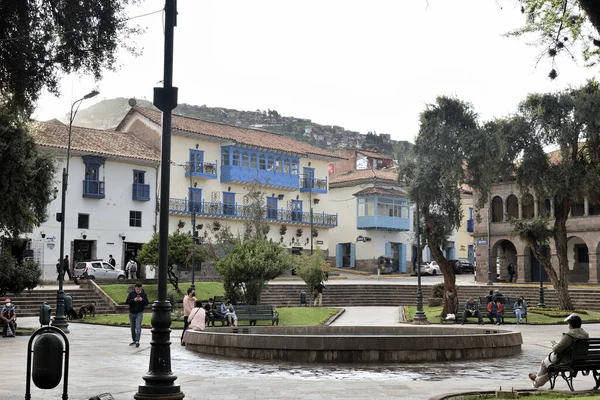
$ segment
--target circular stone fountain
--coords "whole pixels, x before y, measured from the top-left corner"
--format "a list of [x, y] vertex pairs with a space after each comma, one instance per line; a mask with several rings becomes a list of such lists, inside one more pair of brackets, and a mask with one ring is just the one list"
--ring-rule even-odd
[[433, 361], [449, 361], [507, 357], [517, 354], [521, 351], [522, 340], [521, 333], [495, 329], [450, 327], [430, 325], [408, 326], [396, 327], [346, 326], [286, 327], [258, 326], [230, 328], [210, 328], [203, 331], [186, 331], [184, 339], [189, 350], [201, 353], [221, 356], [262, 360], [276, 360], [305, 363], [321, 362], [340, 363], [403, 363]]

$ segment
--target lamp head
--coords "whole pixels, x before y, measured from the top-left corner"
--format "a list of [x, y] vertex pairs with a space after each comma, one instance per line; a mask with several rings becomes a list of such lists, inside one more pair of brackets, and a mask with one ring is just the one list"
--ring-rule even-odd
[[92, 91], [84, 96], [83, 99], [89, 99], [94, 97], [98, 95], [99, 93], [100, 92], [96, 90], [92, 90]]

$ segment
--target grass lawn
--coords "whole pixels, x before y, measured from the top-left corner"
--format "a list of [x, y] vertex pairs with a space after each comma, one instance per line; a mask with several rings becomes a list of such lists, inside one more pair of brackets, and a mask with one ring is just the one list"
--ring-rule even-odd
[[[532, 312], [528, 312], [527, 317], [529, 324], [565, 324], [564, 320], [565, 316], [559, 317], [551, 317]], [[442, 306], [434, 307], [424, 306], [423, 309], [429, 321], [434, 322], [439, 322], [439, 316], [442, 311]], [[592, 311], [587, 311], [587, 314], [579, 314], [583, 322], [600, 322], [600, 312]], [[404, 306], [407, 321], [408, 320], [412, 320], [416, 310], [416, 306]], [[516, 324], [515, 319], [506, 319], [504, 324]], [[476, 324], [477, 320], [471, 317], [467, 323]], [[490, 323], [486, 316], [482, 316], [486, 322]]]
[[[535, 400], [566, 400], [574, 398], [582, 398], [586, 400], [600, 400], [600, 396], [596, 395], [576, 394], [560, 393], [538, 392], [533, 393], [526, 392], [522, 393], [519, 393], [519, 398], [523, 398]], [[456, 400], [474, 400], [493, 399], [497, 398], [495, 394], [490, 394], [488, 395], [476, 395], [460, 397], [457, 397]]]
[[[196, 298], [203, 301], [216, 296], [224, 296], [224, 291], [223, 286], [221, 282], [196, 282]], [[125, 304], [130, 284], [104, 284], [99, 285], [113, 300], [119, 304]], [[143, 288], [147, 296], [150, 303], [157, 299], [158, 295], [157, 288], [157, 284], [144, 284]], [[186, 292], [190, 285], [190, 282], [179, 282], [179, 286], [182, 293], [176, 295], [176, 301], [181, 302]], [[172, 287], [169, 283], [168, 290], [174, 292]]]
[[[278, 308], [279, 316], [279, 325], [284, 326], [316, 326], [322, 324], [330, 317], [340, 310], [336, 308], [291, 307], [289, 308]], [[128, 314], [109, 314], [105, 315], [98, 315], [94, 317], [88, 317], [83, 320], [87, 323], [121, 326], [129, 326], [129, 318]], [[151, 327], [151, 313], [144, 313], [143, 327], [147, 328]], [[174, 320], [171, 326], [173, 328], [183, 328], [183, 320]], [[259, 321], [257, 325], [271, 325], [270, 321]], [[240, 323], [240, 326], [248, 325], [246, 321]], [[77, 323], [77, 321], [72, 321], [69, 323]]]

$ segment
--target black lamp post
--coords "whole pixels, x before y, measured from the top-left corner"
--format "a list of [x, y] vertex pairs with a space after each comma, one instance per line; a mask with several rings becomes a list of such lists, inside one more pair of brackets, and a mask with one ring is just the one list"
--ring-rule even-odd
[[[72, 130], [73, 122], [82, 101], [96, 96], [100, 92], [93, 90], [80, 99], [76, 100], [71, 107], [69, 118], [66, 168], [63, 168], [62, 181], [61, 205], [60, 222], [60, 257], [59, 264], [60, 266], [58, 279], [59, 287], [57, 294], [57, 300], [56, 315], [52, 322], [52, 326], [59, 328], [65, 333], [69, 333], [65, 310], [65, 296], [63, 288], [64, 274], [64, 255], [65, 233], [65, 226], [66, 220], [65, 216], [66, 206], [66, 195], [68, 184], [68, 177], [70, 157]], [[66, 267], [71, 268], [68, 264]]]
[[545, 308], [544, 296], [543, 279], [543, 275], [542, 277], [543, 269], [542, 264], [543, 263], [539, 262], [539, 276], [540, 274], [539, 281], [539, 301], [537, 306], [541, 308]]
[[417, 248], [416, 266], [417, 272], [418, 283], [417, 296], [417, 310], [413, 318], [413, 324], [424, 324], [428, 323], [427, 317], [423, 310], [423, 297], [421, 279], [420, 267], [421, 253], [420, 230], [419, 198], [417, 194], [416, 209], [416, 218], [415, 216], [416, 224]]
[[488, 276], [487, 285], [493, 285], [492, 278], [492, 267], [491, 246], [490, 240], [491, 238], [491, 232], [490, 234], [491, 226], [491, 222], [492, 206], [491, 199], [489, 199], [488, 204], [487, 228], [487, 236], [488, 268]]
[[171, 371], [170, 337], [171, 315], [171, 304], [167, 299], [168, 238], [169, 234], [170, 159], [171, 149], [172, 111], [176, 106], [178, 89], [173, 86], [173, 56], [174, 28], [176, 24], [176, 0], [166, 0], [164, 11], [164, 68], [163, 87], [154, 87], [154, 104], [162, 113], [162, 134], [160, 204], [159, 215], [159, 250], [158, 273], [158, 298], [152, 305], [153, 312], [151, 320], [152, 328], [152, 335], [149, 365], [149, 371], [142, 377], [145, 383], [138, 386], [138, 391], [133, 397], [138, 400], [182, 400], [185, 396], [175, 382], [177, 378]]

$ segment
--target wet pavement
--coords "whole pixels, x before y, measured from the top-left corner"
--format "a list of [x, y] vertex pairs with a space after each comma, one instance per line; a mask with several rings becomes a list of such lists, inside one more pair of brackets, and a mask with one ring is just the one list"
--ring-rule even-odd
[[[558, 339], [567, 326], [508, 325], [500, 328], [521, 330], [524, 341], [522, 354], [512, 358], [466, 362], [381, 365], [302, 365], [291, 363], [256, 362], [217, 358], [188, 351], [177, 343], [182, 331], [176, 330], [172, 333], [174, 343], [171, 347], [172, 369], [187, 399], [390, 399], [427, 399], [440, 394], [476, 390], [513, 389], [531, 389], [531, 384], [527, 377], [528, 372], [536, 371], [540, 360], [550, 352], [550, 341]], [[128, 346], [130, 335], [128, 328], [75, 324], [70, 325], [69, 339], [71, 347], [69, 385], [69, 399], [85, 399], [108, 391], [117, 399], [132, 399], [148, 368], [150, 349], [150, 330], [144, 330], [140, 349]], [[28, 337], [0, 338], [0, 351], [4, 375], [0, 381], [0, 399], [24, 399]], [[398, 307], [349, 308], [334, 324], [339, 325], [401, 325]], [[60, 388], [43, 391], [32, 386], [32, 399], [61, 399]], [[578, 376], [574, 382], [576, 390], [593, 388], [593, 378]], [[20, 327], [37, 327], [37, 318], [21, 318]], [[587, 325], [590, 336], [598, 336], [599, 325]], [[568, 389], [563, 380], [557, 380], [557, 389]], [[5, 363], [10, 360], [9, 368]]]

